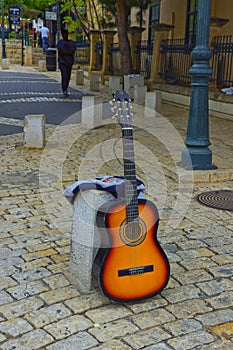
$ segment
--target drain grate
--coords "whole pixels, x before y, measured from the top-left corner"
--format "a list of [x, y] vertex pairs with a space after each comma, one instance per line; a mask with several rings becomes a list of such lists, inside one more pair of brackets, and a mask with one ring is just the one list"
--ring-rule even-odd
[[229, 190], [220, 190], [216, 191], [213, 191], [202, 193], [197, 196], [197, 200], [201, 203], [205, 205], [213, 208], [232, 211], [233, 209], [233, 191]]

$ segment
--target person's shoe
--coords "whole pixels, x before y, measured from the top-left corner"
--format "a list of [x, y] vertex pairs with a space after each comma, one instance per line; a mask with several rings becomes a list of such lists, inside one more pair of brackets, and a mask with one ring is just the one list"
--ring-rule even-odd
[[67, 91], [63, 91], [63, 93], [64, 97], [68, 97], [68, 92]]

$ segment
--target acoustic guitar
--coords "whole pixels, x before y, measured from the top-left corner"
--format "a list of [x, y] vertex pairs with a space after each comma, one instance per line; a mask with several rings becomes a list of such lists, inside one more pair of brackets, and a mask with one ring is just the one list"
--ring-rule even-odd
[[157, 208], [151, 201], [144, 199], [138, 199], [136, 174], [134, 156], [132, 117], [130, 102], [128, 94], [123, 90], [117, 90], [114, 95], [117, 112], [118, 121], [122, 129], [123, 148], [124, 174], [125, 185], [124, 192], [124, 198], [111, 201], [102, 206], [97, 213], [97, 223], [101, 236], [101, 247], [98, 252], [94, 265], [97, 270], [99, 284], [104, 294], [109, 298], [116, 301], [134, 301], [149, 298], [159, 293], [168, 283], [170, 271], [168, 259], [157, 240], [157, 230], [159, 222], [159, 217]]

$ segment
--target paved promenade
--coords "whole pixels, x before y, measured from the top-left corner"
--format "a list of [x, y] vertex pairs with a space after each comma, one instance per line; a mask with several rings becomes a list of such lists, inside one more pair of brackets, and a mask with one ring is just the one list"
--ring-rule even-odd
[[[171, 275], [168, 285], [160, 295], [144, 301], [131, 303], [112, 303], [97, 290], [82, 295], [71, 282], [69, 265], [72, 216], [72, 206], [62, 195], [63, 189], [76, 181], [106, 174], [123, 175], [121, 131], [116, 119], [106, 119], [96, 128], [86, 128], [75, 121], [75, 114], [60, 126], [46, 124], [46, 146], [44, 150], [28, 149], [23, 146], [23, 133], [0, 137], [1, 158], [0, 163], [0, 215], [0, 350], [87, 350], [134, 350], [138, 349], [155, 350], [232, 350], [233, 346], [233, 220], [232, 211], [214, 209], [199, 203], [195, 197], [202, 192], [217, 190], [233, 190], [233, 121], [210, 117], [210, 136], [213, 161], [218, 169], [209, 171], [186, 171], [177, 165], [183, 150], [188, 111], [180, 106], [163, 104], [161, 113], [153, 117], [146, 116], [144, 107], [132, 104], [134, 116], [135, 162], [138, 176], [146, 183], [146, 196], [157, 205], [160, 216], [160, 224], [158, 230], [158, 239], [167, 255], [171, 266]], [[101, 86], [98, 94], [104, 102], [110, 99], [107, 86]], [[87, 78], [84, 86], [75, 86], [75, 77], [73, 72], [72, 86], [90, 93]], [[35, 68], [12, 66], [10, 70], [38, 72]], [[46, 72], [48, 76], [60, 79], [59, 72]], [[12, 117], [9, 121], [21, 126], [23, 122]]]

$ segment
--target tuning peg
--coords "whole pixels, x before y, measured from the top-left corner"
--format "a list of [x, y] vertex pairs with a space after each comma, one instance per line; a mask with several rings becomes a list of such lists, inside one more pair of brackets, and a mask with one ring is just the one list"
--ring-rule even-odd
[[115, 103], [115, 99], [109, 101], [110, 105], [116, 104]]
[[116, 118], [118, 115], [116, 114], [112, 116], [112, 119]]
[[116, 111], [116, 107], [111, 107], [111, 111], [114, 112]]

